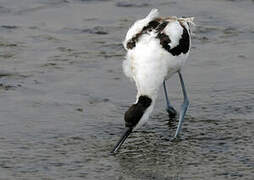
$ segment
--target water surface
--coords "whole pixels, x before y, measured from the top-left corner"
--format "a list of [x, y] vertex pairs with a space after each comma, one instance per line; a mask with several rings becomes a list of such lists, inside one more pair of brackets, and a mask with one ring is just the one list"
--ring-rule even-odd
[[[146, 179], [175, 179], [179, 180], [190, 179], [254, 179], [254, 144], [253, 140], [254, 130], [254, 90], [253, 71], [254, 27], [253, 14], [254, 2], [250, 0], [205, 0], [155, 1], [143, 0], [139, 1], [95, 0], [1, 0], [0, 6], [0, 180], [23, 179], [27, 180], [42, 179]], [[135, 86], [122, 73], [121, 65], [125, 53], [121, 43], [129, 26], [138, 18], [144, 17], [152, 8], [160, 8], [161, 15], [192, 16], [196, 17], [196, 27], [191, 55], [183, 71], [191, 103], [183, 128], [180, 141], [169, 141], [175, 132], [177, 121], [169, 119], [165, 111], [165, 101], [161, 90], [154, 112], [147, 125], [131, 135], [117, 155], [111, 157], [109, 153], [119, 137], [123, 128], [123, 114], [135, 100], [136, 93]], [[174, 106], [178, 109], [182, 101], [180, 84], [176, 75], [168, 82], [169, 96]]]

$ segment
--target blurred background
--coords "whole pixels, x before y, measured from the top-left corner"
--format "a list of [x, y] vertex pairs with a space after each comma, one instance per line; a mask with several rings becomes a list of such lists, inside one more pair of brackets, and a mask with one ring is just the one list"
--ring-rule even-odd
[[[179, 180], [190, 179], [240, 179], [251, 180], [254, 176], [254, 144], [253, 140], [254, 130], [254, 70], [254, 61], [253, 57], [254, 41], [253, 0], [161, 0], [155, 1], [145, 0], [0, 0], [0, 180], [22, 179], [26, 180], [43, 179], [51, 180], [60, 179], [101, 179], [108, 180], [117, 179], [121, 180], [130, 179], [175, 179]], [[196, 25], [194, 32], [190, 57], [183, 71], [191, 103], [183, 128], [180, 141], [174, 142], [169, 141], [175, 132], [177, 120], [169, 119], [165, 110], [165, 102], [162, 89], [152, 116], [146, 125], [131, 135], [117, 155], [113, 156], [109, 154], [119, 137], [124, 126], [123, 119], [124, 113], [135, 100], [136, 88], [122, 73], [122, 62], [125, 57], [125, 52], [121, 44], [130, 25], [137, 19], [145, 17], [152, 8], [159, 8], [161, 16], [194, 16]], [[178, 110], [182, 100], [182, 95], [178, 78], [175, 76], [167, 82], [169, 94], [172, 103]]]

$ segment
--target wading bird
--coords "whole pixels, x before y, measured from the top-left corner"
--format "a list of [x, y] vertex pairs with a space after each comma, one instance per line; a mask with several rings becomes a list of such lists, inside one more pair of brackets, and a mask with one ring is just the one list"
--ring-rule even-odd
[[127, 32], [123, 45], [127, 52], [126, 58], [123, 62], [123, 70], [126, 76], [128, 77], [136, 83], [137, 91], [136, 102], [126, 111], [124, 119], [126, 127], [122, 136], [112, 151], [112, 153], [116, 153], [126, 139], [135, 128], [139, 127], [147, 121], [153, 109], [160, 87], [163, 86], [167, 105], [166, 109], [170, 116], [176, 116], [176, 111], [169, 101], [166, 86], [166, 80], [170, 78], [173, 74], [178, 73], [182, 89], [184, 99], [181, 107], [177, 129], [175, 134], [175, 138], [179, 135], [189, 103], [181, 71], [181, 69], [185, 63], [190, 51], [191, 43], [191, 28], [193, 24], [193, 17], [189, 18], [165, 17], [166, 18], [159, 17], [159, 11], [156, 9], [152, 9], [150, 13], [145, 18], [136, 21]]

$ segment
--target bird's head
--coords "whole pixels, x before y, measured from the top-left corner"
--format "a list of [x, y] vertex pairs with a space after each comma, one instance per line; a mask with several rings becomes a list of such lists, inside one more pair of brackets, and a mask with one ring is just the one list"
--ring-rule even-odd
[[[152, 102], [152, 99], [149, 97], [145, 95], [142, 95], [138, 97], [138, 99], [137, 103], [133, 104], [126, 112], [124, 118], [126, 127], [122, 136], [119, 141], [116, 145], [112, 152], [112, 153], [116, 153], [121, 146], [127, 138], [131, 133], [132, 131], [138, 124], [141, 120], [143, 118], [147, 118], [143, 116], [145, 115], [147, 109], [148, 109]], [[148, 116], [147, 117], [148, 119]]]

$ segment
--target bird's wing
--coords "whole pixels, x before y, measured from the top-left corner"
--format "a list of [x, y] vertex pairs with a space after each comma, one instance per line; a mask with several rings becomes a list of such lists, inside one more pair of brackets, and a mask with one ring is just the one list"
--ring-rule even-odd
[[161, 33], [163, 33], [169, 37], [170, 41], [168, 44], [170, 46], [170, 50], [171, 49], [175, 47], [179, 44], [179, 40], [181, 39], [183, 32], [183, 28], [178, 21], [172, 21], [174, 22], [170, 22], [164, 29]]
[[149, 22], [153, 21], [154, 19], [158, 18], [159, 14], [159, 13], [158, 9], [152, 9], [148, 15], [143, 19], [138, 20], [131, 26], [126, 35], [125, 39], [123, 43], [124, 48], [127, 50], [127, 45], [128, 41], [132, 39], [134, 37], [139, 33], [142, 32], [143, 28], [149, 24]]
[[169, 45], [171, 49], [175, 47], [179, 44], [179, 42], [182, 37], [183, 33], [185, 33], [184, 30], [185, 28], [188, 32], [189, 36], [191, 35], [191, 28], [195, 25], [193, 21], [194, 21], [194, 17], [182, 18], [173, 17], [172, 20], [168, 21], [169, 22], [165, 28], [160, 32], [163, 33], [169, 37], [170, 41]]
[[191, 24], [189, 23], [193, 23], [193, 18], [177, 18], [174, 20], [169, 22], [165, 28], [161, 31], [158, 37], [159, 37], [162, 47], [174, 56], [178, 56], [183, 53], [184, 54], [188, 53], [190, 49], [191, 42], [190, 38], [191, 34]]

